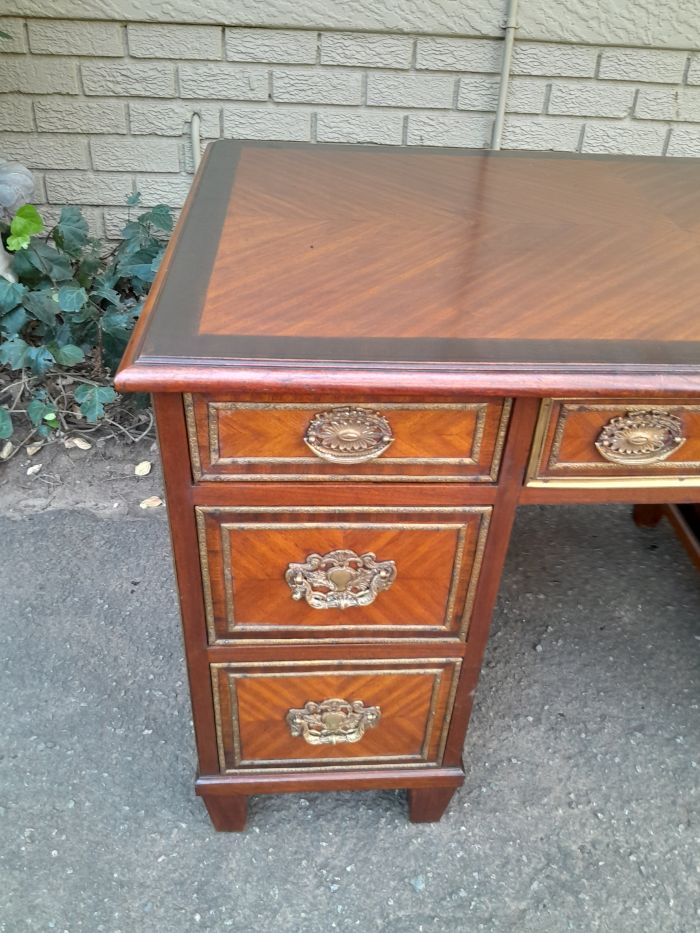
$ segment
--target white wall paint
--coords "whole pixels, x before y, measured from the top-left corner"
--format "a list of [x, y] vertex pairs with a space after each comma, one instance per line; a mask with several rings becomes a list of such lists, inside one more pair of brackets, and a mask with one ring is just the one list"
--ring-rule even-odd
[[[498, 36], [507, 0], [263, 0], [150, 0], [83, 0], [14, 0], [6, 15], [135, 21], [223, 24], [325, 29], [415, 32], [471, 36]], [[700, 2], [696, 0], [521, 0], [518, 37], [552, 41], [700, 49]]]

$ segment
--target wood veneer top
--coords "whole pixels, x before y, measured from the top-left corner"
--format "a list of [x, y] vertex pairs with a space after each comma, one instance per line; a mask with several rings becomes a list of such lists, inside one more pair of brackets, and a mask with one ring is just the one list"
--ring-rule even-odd
[[593, 368], [597, 371], [682, 372], [700, 382], [700, 162], [694, 160], [536, 153], [220, 141], [210, 147], [117, 383], [125, 388], [162, 388], [166, 367], [178, 376], [206, 368], [329, 368], [531, 372]]

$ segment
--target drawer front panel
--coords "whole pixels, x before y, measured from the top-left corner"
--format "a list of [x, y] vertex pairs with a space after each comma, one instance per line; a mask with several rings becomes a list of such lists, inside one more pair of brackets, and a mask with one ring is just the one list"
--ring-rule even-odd
[[321, 765], [325, 767], [422, 766], [441, 763], [461, 663], [460, 659], [423, 659], [411, 660], [316, 662], [281, 662], [265, 665], [229, 663], [211, 665], [220, 767], [224, 773], [249, 769], [301, 769]]
[[197, 507], [197, 515], [209, 637], [212, 644], [242, 638], [281, 637], [287, 638], [461, 636], [466, 635], [486, 538], [491, 509], [487, 507], [441, 508], [293, 506], [272, 509], [268, 507]]
[[269, 404], [233, 401], [206, 395], [184, 395], [193, 472], [196, 481], [285, 480], [446, 480], [490, 483], [496, 481], [511, 400], [472, 398], [456, 403], [354, 403], [345, 401], [307, 404], [295, 403]]
[[698, 486], [700, 482], [700, 399], [549, 399], [543, 401], [528, 473], [528, 485], [634, 485], [636, 480], [661, 484], [682, 482]]

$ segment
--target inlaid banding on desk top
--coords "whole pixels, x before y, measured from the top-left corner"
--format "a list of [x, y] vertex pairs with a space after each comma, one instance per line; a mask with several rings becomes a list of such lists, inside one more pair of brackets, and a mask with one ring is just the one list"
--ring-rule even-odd
[[700, 341], [664, 342], [631, 340], [623, 342], [599, 340], [561, 341], [528, 340], [512, 341], [484, 340], [454, 340], [380, 339], [346, 340], [295, 338], [265, 338], [249, 335], [233, 335], [226, 338], [207, 336], [193, 338], [192, 349], [200, 355], [181, 355], [182, 341], [178, 336], [163, 337], [158, 342], [158, 354], [149, 340], [138, 362], [149, 364], [168, 362], [199, 366], [251, 361], [263, 363], [314, 363], [385, 364], [399, 368], [423, 365], [472, 366], [489, 365], [521, 366], [539, 365], [543, 368], [565, 365], [633, 366], [655, 368], [679, 366], [700, 367]]
[[201, 368], [251, 362], [257, 366], [318, 365], [408, 369], [412, 366], [552, 371], [596, 366], [605, 371], [682, 369], [692, 374], [700, 370], [700, 164], [696, 160], [420, 149], [220, 141], [207, 149], [207, 158], [148, 303], [139, 335], [124, 362], [125, 384], [149, 383], [148, 368], [156, 364]]

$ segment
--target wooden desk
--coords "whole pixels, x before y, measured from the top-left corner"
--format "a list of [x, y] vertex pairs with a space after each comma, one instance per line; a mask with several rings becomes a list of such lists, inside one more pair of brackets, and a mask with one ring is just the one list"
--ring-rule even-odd
[[596, 502], [671, 503], [700, 502], [700, 164], [692, 160], [261, 143], [216, 142], [207, 154], [117, 379], [117, 389], [154, 392], [181, 606], [199, 760], [197, 787], [218, 830], [243, 828], [248, 794], [406, 787], [413, 821], [438, 820], [463, 779], [462, 749], [514, 516], [518, 503]]

